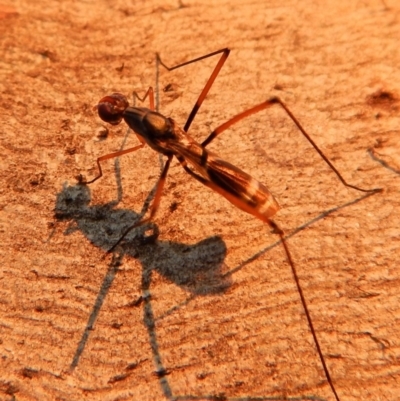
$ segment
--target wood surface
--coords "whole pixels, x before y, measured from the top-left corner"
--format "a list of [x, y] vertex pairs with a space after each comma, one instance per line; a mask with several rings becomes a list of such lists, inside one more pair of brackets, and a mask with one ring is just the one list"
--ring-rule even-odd
[[[0, 211], [0, 400], [334, 400], [322, 370], [282, 246], [266, 226], [189, 177], [175, 161], [172, 166], [155, 223], [131, 235], [122, 253], [102, 258], [124, 229], [145, 210], [161, 169], [159, 157], [149, 147], [104, 164], [104, 177], [89, 187], [79, 186], [75, 177], [82, 173], [90, 180], [96, 173], [96, 157], [138, 144], [123, 124], [109, 128], [104, 139], [105, 126], [92, 109], [101, 97], [115, 91], [126, 94], [156, 86], [159, 110], [183, 124], [217, 60], [211, 59], [171, 72], [156, 68], [155, 53], [159, 52], [166, 64], [173, 65], [227, 46], [232, 52], [189, 132], [199, 142], [227, 118], [272, 96], [280, 96], [347, 180], [364, 188], [382, 187], [384, 192], [370, 196], [344, 188], [280, 108], [267, 110], [241, 122], [218, 138], [208, 147], [267, 185], [282, 206], [275, 219], [284, 228], [325, 358], [341, 400], [400, 400], [400, 130], [400, 6], [396, 0], [332, 1], [221, 0], [105, 1], [3, 0], [0, 6]], [[159, 234], [156, 243], [144, 239], [154, 233]]]

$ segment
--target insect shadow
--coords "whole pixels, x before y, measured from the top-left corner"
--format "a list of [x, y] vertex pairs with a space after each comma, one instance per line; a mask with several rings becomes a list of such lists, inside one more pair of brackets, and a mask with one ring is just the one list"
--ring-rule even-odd
[[[233, 274], [242, 269], [247, 263], [258, 258], [274, 247], [279, 245], [279, 241], [255, 254], [250, 259], [230, 270], [224, 264], [227, 249], [223, 240], [217, 236], [207, 238], [193, 245], [166, 241], [157, 241], [158, 233], [158, 226], [151, 222], [132, 232], [125, 240], [124, 253], [113, 256], [106, 273], [70, 366], [70, 373], [77, 367], [101, 308], [120, 266], [123, 257], [128, 256], [138, 260], [142, 266], [142, 294], [147, 294], [131, 301], [131, 306], [143, 305], [144, 323], [148, 332], [156, 374], [166, 399], [187, 400], [215, 400], [219, 399], [230, 400], [225, 396], [212, 394], [200, 396], [190, 395], [174, 395], [168, 380], [168, 370], [163, 366], [160, 348], [157, 341], [156, 322], [193, 301], [198, 296], [221, 294], [230, 287]], [[121, 221], [126, 221], [127, 226], [139, 219], [142, 213], [137, 213], [130, 210], [114, 209], [119, 200], [104, 204], [90, 205], [90, 187], [79, 185], [65, 186], [57, 195], [54, 211], [56, 220], [69, 223], [64, 232], [66, 236], [80, 230], [92, 244], [106, 251], [119, 234], [114, 232], [116, 227], [122, 232]], [[156, 318], [153, 312], [150, 287], [152, 274], [155, 271], [190, 293], [187, 299], [162, 315]], [[367, 194], [350, 202], [326, 211], [297, 229], [287, 237], [290, 237], [329, 215], [371, 196]], [[302, 396], [298, 397], [286, 397], [285, 400], [298, 401], [305, 400], [324, 401], [324, 399], [316, 396]], [[110, 383], [122, 380], [134, 373], [128, 366], [125, 372], [110, 380]], [[254, 398], [260, 401], [277, 401], [283, 398], [266, 396]], [[247, 396], [243, 398], [237, 396], [235, 400], [248, 400], [253, 398]]]
[[400, 175], [400, 168], [394, 167], [389, 163], [382, 158], [375, 150], [374, 148], [369, 148], [368, 151], [368, 153], [373, 160], [377, 162], [383, 167], [394, 173], [398, 175]]
[[[148, 294], [131, 301], [132, 306], [138, 305], [144, 301], [145, 305], [145, 321], [148, 329], [155, 360], [159, 361], [157, 365], [157, 373], [165, 370], [160, 363], [161, 359], [156, 341], [155, 326], [150, 300], [150, 285], [152, 272], [156, 271], [170, 281], [191, 293], [192, 297], [209, 295], [222, 293], [228, 289], [231, 284], [231, 276], [224, 274], [224, 261], [226, 254], [226, 246], [223, 240], [217, 236], [207, 238], [195, 244], [191, 245], [169, 241], [156, 241], [158, 236], [158, 228], [156, 224], [150, 223], [135, 231], [135, 235], [130, 235], [126, 240], [124, 254], [114, 255], [105, 276], [85, 329], [70, 366], [70, 372], [77, 366], [106, 296], [112, 284], [124, 256], [129, 256], [139, 261], [142, 266], [142, 294]], [[108, 249], [119, 233], [122, 220], [128, 225], [141, 218], [140, 214], [127, 210], [114, 208], [118, 201], [114, 201], [103, 205], [90, 205], [91, 197], [89, 187], [80, 185], [70, 186], [65, 185], [61, 192], [57, 194], [54, 211], [56, 220], [70, 222], [63, 235], [69, 235], [80, 230], [94, 245], [104, 250]], [[118, 233], [114, 233], [115, 227], [119, 227]]]
[[[224, 241], [218, 236], [210, 237], [192, 245], [170, 241], [156, 241], [159, 233], [158, 227], [155, 223], [150, 222], [137, 230], [125, 240], [124, 254], [138, 260], [142, 265], [144, 271], [156, 271], [170, 281], [196, 295], [206, 295], [224, 292], [231, 284], [230, 279], [225, 278], [223, 271], [226, 248]], [[121, 222], [126, 222], [127, 226], [139, 219], [141, 215], [130, 210], [114, 209], [115, 202], [102, 205], [90, 205], [90, 189], [86, 186], [76, 185], [74, 186], [65, 186], [57, 196], [55, 211], [55, 216], [58, 221], [71, 221], [64, 234], [68, 235], [80, 230], [95, 246], [106, 250], [121, 230]]]

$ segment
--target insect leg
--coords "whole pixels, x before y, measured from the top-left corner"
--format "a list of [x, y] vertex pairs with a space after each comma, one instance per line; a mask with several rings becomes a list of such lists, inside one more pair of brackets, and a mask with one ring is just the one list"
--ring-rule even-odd
[[347, 183], [339, 172], [319, 148], [307, 133], [300, 123], [284, 103], [277, 96], [238, 114], [218, 127], [200, 144], [205, 147], [220, 134], [233, 125], [243, 119], [251, 115], [259, 112], [278, 103], [282, 107], [292, 120], [303, 135], [304, 136], [333, 171], [342, 183], [346, 186], [362, 192], [373, 193], [382, 191], [382, 188], [367, 189], [363, 189], [354, 185]]
[[81, 181], [85, 184], [90, 184], [102, 177], [103, 173], [102, 174], [102, 169], [100, 163], [102, 161], [109, 160], [107, 159], [115, 158], [128, 153], [133, 152], [143, 147], [144, 147], [145, 143], [144, 142], [139, 145], [132, 148], [127, 149], [112, 153], [102, 156], [97, 159], [97, 164], [99, 172], [99, 175], [97, 176], [93, 179], [87, 182], [82, 179], [82, 176], [80, 176], [80, 181]]
[[151, 110], [155, 110], [154, 92], [152, 87], [149, 87], [147, 91], [143, 97], [141, 98], [137, 92], [138, 91], [134, 91], [133, 94], [134, 98], [137, 98], [140, 102], [144, 102], [148, 96], [150, 105], [149, 107]]
[[273, 230], [273, 233], [278, 234], [285, 251], [286, 256], [292, 271], [293, 276], [298, 290], [303, 308], [305, 312], [309, 327], [323, 368], [325, 376], [334, 395], [336, 400], [340, 401], [339, 397], [337, 393], [332, 380], [324, 358], [322, 352], [312, 321], [299, 279], [297, 273], [296, 269], [287, 244], [285, 239], [283, 230], [272, 220], [266, 218], [266, 221]]
[[111, 253], [122, 241], [131, 230], [144, 224], [152, 220], [156, 213], [159, 207], [161, 197], [163, 189], [166, 179], [170, 164], [173, 156], [168, 156], [168, 157], [163, 170], [160, 177], [157, 185], [153, 203], [152, 204], [149, 217], [145, 219], [143, 219], [127, 228], [119, 239], [106, 253]]
[[169, 71], [171, 71], [198, 61], [200, 61], [218, 54], [222, 53], [222, 54], [216, 66], [210, 76], [194, 106], [188, 118], [184, 127], [184, 131], [187, 132], [200, 107], [219, 73], [221, 69], [229, 55], [231, 49], [225, 48], [205, 55], [172, 67], [169, 67], [163, 63], [158, 53], [156, 54], [158, 62], [165, 68]]

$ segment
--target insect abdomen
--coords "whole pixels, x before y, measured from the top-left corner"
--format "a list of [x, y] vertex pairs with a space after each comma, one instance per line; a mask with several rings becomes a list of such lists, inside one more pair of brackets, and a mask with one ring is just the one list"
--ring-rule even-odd
[[208, 177], [216, 187], [221, 189], [220, 193], [228, 199], [232, 203], [239, 208], [255, 216], [260, 215], [265, 218], [269, 218], [279, 210], [279, 205], [273, 196], [265, 186], [255, 179], [235, 166], [223, 160], [211, 158], [207, 171]]

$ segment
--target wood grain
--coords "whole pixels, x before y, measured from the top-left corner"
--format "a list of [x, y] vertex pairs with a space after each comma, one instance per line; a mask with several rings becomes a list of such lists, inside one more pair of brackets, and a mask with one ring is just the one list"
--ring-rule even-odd
[[[367, 197], [343, 187], [280, 109], [259, 113], [233, 127], [211, 144], [209, 148], [267, 185], [282, 207], [276, 220], [290, 235], [289, 243], [327, 363], [341, 400], [400, 400], [400, 301], [398, 264], [400, 252], [399, 37], [399, 5], [394, 1], [280, 2], [275, 0], [203, 2], [188, 0], [88, 2], [15, 0], [0, 23], [0, 145], [2, 185], [0, 191], [1, 264], [0, 273], [0, 400], [247, 400], [306, 399], [332, 400], [281, 245], [269, 229], [189, 177], [176, 162], [172, 166], [158, 215], [151, 229], [160, 232], [157, 243], [144, 243], [143, 232], [132, 238], [121, 258], [101, 258], [123, 229], [141, 213], [160, 172], [159, 156], [147, 148], [105, 164], [105, 176], [88, 188], [78, 186], [74, 177], [80, 173], [94, 177], [96, 157], [137, 143], [123, 126], [112, 127], [106, 140], [96, 134], [103, 124], [91, 109], [100, 98], [114, 91], [127, 94], [156, 84], [155, 51], [170, 65], [225, 47], [233, 51], [189, 131], [200, 142], [215, 127], [237, 113], [274, 95], [281, 97], [346, 179], [357, 186], [385, 188], [383, 193]], [[159, 70], [159, 109], [183, 125], [216, 60], [209, 60], [171, 73]]]

